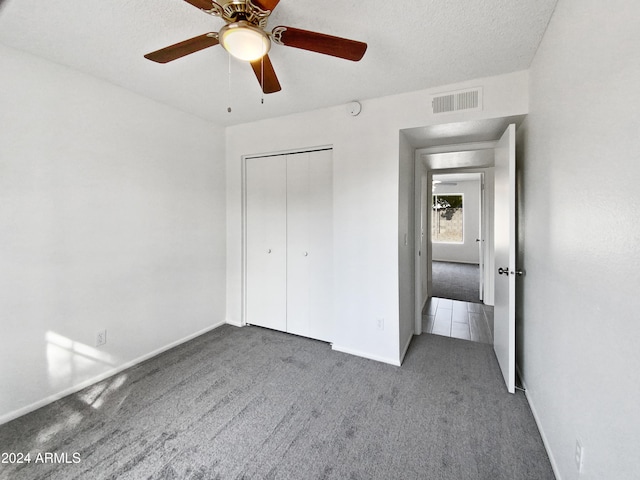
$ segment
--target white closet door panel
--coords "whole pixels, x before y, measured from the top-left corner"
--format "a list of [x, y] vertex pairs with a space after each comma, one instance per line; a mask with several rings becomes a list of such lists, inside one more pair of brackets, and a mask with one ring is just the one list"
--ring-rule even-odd
[[309, 252], [308, 235], [309, 218], [308, 214], [309, 162], [309, 152], [287, 156], [287, 275], [288, 279], [287, 288], [287, 332], [309, 337], [309, 328], [308, 313], [310, 292], [309, 291], [309, 254], [313, 256], [314, 252]]
[[246, 159], [246, 237], [247, 241], [246, 292], [246, 323], [286, 331], [286, 181], [286, 161], [284, 157], [273, 157]]
[[287, 332], [331, 342], [333, 329], [332, 314], [332, 285], [333, 281], [332, 274], [333, 213], [332, 200], [332, 152], [328, 150], [287, 156]]

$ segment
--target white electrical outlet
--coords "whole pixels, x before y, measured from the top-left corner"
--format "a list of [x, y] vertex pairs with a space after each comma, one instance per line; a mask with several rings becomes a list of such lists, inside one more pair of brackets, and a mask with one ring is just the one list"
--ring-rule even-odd
[[578, 473], [581, 473], [582, 471], [584, 460], [584, 450], [580, 440], [578, 439], [576, 440], [575, 455], [575, 461]]
[[97, 332], [96, 337], [96, 346], [100, 346], [106, 344], [107, 338], [107, 333], [106, 329]]
[[384, 330], [384, 318], [381, 318], [377, 319], [377, 326], [378, 330]]

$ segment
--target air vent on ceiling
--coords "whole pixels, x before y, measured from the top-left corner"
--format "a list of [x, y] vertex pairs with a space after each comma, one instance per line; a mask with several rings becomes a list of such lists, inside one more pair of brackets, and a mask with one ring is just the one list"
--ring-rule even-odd
[[478, 87], [467, 90], [443, 93], [432, 96], [432, 110], [434, 114], [459, 111], [462, 110], [482, 110], [482, 87]]

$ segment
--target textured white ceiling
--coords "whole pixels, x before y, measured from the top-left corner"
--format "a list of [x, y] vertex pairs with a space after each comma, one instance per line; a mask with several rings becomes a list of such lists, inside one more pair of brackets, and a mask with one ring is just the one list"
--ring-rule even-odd
[[269, 29], [279, 25], [296, 27], [367, 42], [369, 47], [362, 61], [356, 63], [274, 44], [270, 54], [283, 91], [265, 96], [263, 105], [258, 83], [249, 65], [231, 60], [221, 47], [216, 46], [164, 65], [144, 59], [143, 54], [210, 31], [217, 31], [225, 24], [221, 19], [205, 14], [182, 0], [0, 0], [0, 42], [76, 69], [221, 125], [230, 125], [341, 104], [354, 99], [367, 99], [416, 90], [528, 68], [558, 0], [408, 0], [393, 2], [386, 0], [282, 0], [270, 18]]

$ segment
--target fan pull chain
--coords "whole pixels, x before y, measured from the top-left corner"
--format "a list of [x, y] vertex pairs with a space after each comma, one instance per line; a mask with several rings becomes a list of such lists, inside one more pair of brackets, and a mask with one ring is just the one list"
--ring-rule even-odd
[[[228, 54], [228, 100], [230, 106], [231, 103], [231, 56], [232, 55]], [[231, 106], [227, 107], [227, 112], [230, 113], [232, 112]]]
[[264, 104], [264, 55], [261, 59], [261, 104]]

